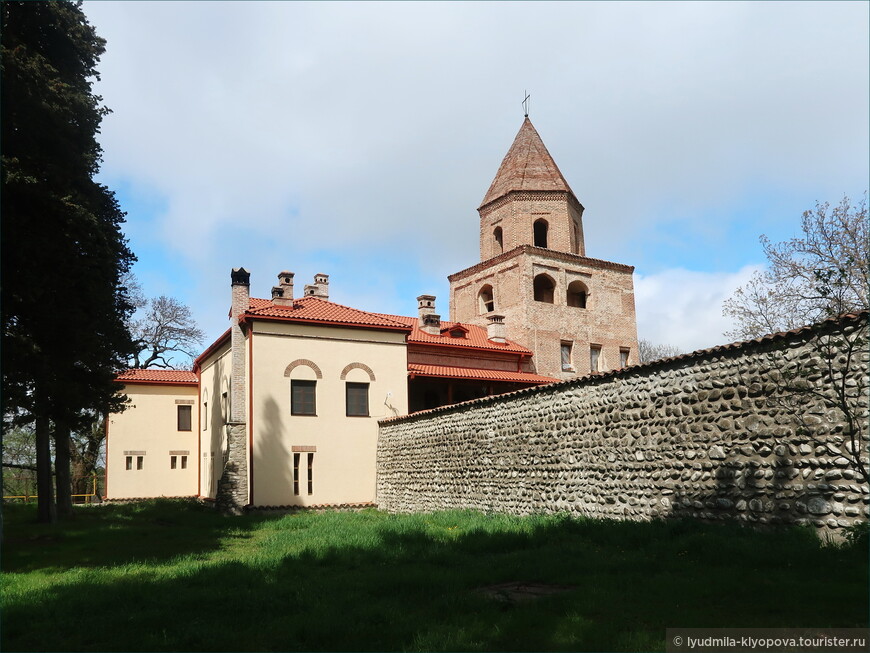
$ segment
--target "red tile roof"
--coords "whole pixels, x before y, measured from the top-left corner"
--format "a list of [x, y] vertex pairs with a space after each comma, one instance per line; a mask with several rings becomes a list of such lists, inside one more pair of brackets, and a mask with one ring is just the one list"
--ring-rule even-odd
[[307, 296], [294, 301], [293, 306], [280, 306], [267, 299], [250, 298], [250, 309], [245, 313], [245, 317], [262, 318], [305, 323], [316, 323], [345, 326], [405, 331], [409, 330], [406, 325], [387, 316], [363, 311], [311, 296]]
[[134, 383], [166, 384], [177, 385], [196, 385], [198, 382], [197, 375], [191, 371], [156, 369], [129, 369], [119, 374], [116, 378], [116, 382], [127, 384]]
[[479, 380], [486, 380], [512, 382], [536, 384], [546, 384], [559, 381], [557, 379], [526, 372], [515, 372], [499, 370], [416, 364], [408, 363], [409, 373], [417, 376], [447, 378], [455, 378]]
[[495, 177], [482, 202], [481, 207], [513, 191], [561, 191], [573, 193], [530, 120], [526, 117], [511, 147], [503, 160]]
[[[437, 335], [429, 334], [418, 327], [418, 317], [384, 315], [389, 319], [400, 322], [411, 328], [411, 332], [408, 338], [408, 343], [427, 344], [524, 354], [531, 355], [532, 351], [510, 340], [503, 343], [494, 342], [488, 339], [487, 329], [479, 326], [461, 323], [445, 321], [441, 321], [441, 333]], [[458, 326], [467, 330], [466, 337], [462, 338], [454, 338], [448, 332]]]

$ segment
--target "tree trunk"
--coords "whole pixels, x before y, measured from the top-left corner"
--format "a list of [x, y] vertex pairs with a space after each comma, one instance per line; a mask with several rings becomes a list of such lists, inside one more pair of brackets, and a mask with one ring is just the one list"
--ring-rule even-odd
[[49, 420], [47, 416], [41, 415], [36, 417], [35, 422], [37, 469], [38, 517], [39, 523], [55, 523], [57, 518], [52, 485], [51, 445], [51, 437]]
[[70, 429], [65, 423], [56, 423], [54, 431], [55, 449], [55, 478], [58, 515], [63, 518], [71, 518], [73, 514], [70, 467]]

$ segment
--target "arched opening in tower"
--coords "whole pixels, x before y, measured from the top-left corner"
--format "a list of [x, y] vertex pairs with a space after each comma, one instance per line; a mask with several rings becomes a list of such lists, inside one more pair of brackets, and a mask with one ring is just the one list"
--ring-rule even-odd
[[587, 307], [587, 300], [588, 290], [584, 283], [580, 281], [574, 281], [569, 284], [567, 291], [567, 305], [572, 307], [585, 308]]
[[494, 310], [494, 299], [492, 286], [488, 284], [481, 288], [478, 295], [479, 305], [479, 313], [483, 314]]
[[548, 248], [548, 225], [547, 221], [543, 219], [535, 220], [533, 227], [534, 231], [534, 243], [535, 247]]
[[494, 255], [500, 255], [503, 251], [503, 233], [501, 227], [496, 227], [493, 233], [494, 239]]
[[536, 276], [533, 281], [534, 299], [536, 301], [547, 303], [554, 303], [554, 295], [555, 283], [552, 278], [543, 273]]

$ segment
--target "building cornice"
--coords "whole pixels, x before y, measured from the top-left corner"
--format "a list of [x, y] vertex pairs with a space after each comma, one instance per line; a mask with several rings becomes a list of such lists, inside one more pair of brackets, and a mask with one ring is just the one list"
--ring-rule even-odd
[[522, 255], [532, 255], [551, 260], [578, 264], [597, 269], [609, 269], [633, 274], [634, 266], [596, 259], [559, 251], [527, 245], [521, 245], [509, 251], [448, 276], [448, 279], [451, 283], [462, 280], [503, 262]]
[[525, 191], [511, 191], [479, 207], [478, 211], [482, 217], [487, 214], [513, 201], [533, 201], [537, 200], [552, 201], [566, 201], [581, 213], [584, 211], [584, 207], [577, 199], [572, 192], [566, 191], [535, 191], [527, 190]]

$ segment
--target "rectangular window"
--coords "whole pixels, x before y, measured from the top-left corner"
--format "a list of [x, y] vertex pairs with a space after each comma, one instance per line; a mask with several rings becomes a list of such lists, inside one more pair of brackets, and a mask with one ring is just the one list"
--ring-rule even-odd
[[221, 398], [221, 415], [222, 421], [225, 425], [229, 421], [228, 408], [228, 393], [223, 391]]
[[202, 430], [207, 430], [208, 420], [208, 403], [204, 401], [203, 406], [203, 419]]
[[144, 456], [137, 456], [136, 459], [136, 468], [137, 470], [141, 470], [143, 469], [144, 461]]
[[171, 456], [170, 465], [171, 469], [176, 469], [177, 467], [177, 456]]
[[313, 465], [314, 453], [308, 453], [307, 458], [308, 464], [307, 475], [307, 491], [308, 495], [313, 495]]
[[181, 457], [181, 469], [186, 469], [187, 467], [187, 460], [188, 456], [184, 455], [182, 456]]
[[628, 366], [628, 362], [630, 350], [622, 348], [620, 350], [620, 366], [624, 368]]
[[561, 369], [564, 371], [573, 371], [572, 358], [572, 342], [566, 341], [561, 342]]
[[293, 487], [294, 495], [299, 495], [299, 471], [300, 453], [293, 453]]
[[369, 404], [368, 400], [369, 390], [369, 383], [356, 383], [348, 382], [346, 385], [346, 416], [369, 416]]
[[177, 408], [177, 431], [191, 431], [192, 406], [188, 405], [179, 405]]
[[601, 345], [590, 345], [590, 370], [593, 372], [600, 371], [600, 363]]
[[316, 416], [316, 381], [296, 380], [291, 380], [291, 415], [305, 415]]
[[133, 466], [133, 457], [131, 456], [126, 456], [126, 470], [132, 470]]

